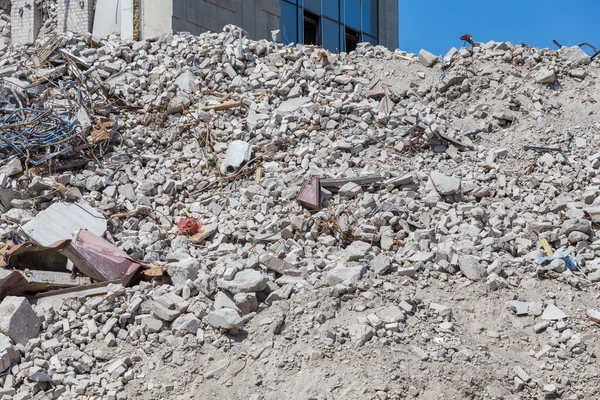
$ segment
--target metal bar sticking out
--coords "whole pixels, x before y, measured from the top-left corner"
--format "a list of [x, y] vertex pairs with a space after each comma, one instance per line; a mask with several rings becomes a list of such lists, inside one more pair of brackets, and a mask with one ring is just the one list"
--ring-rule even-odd
[[559, 148], [544, 147], [538, 146], [524, 146], [522, 147], [526, 150], [531, 150], [541, 152], [557, 152], [561, 154], [565, 160], [565, 161], [567, 165], [571, 165], [570, 161], [567, 155], [563, 149]]

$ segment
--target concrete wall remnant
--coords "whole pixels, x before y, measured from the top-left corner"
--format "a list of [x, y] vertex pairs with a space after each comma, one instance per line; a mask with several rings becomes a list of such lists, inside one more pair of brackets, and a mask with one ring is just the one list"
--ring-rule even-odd
[[142, 3], [141, 12], [141, 16], [140, 39], [143, 40], [159, 36], [166, 33], [173, 33], [173, 0], [146, 0]]
[[60, 33], [72, 32], [81, 33], [92, 33], [94, 14], [94, 0], [58, 0], [57, 7], [57, 32]]
[[13, 0], [11, 8], [11, 33], [12, 43], [18, 45], [30, 44], [34, 43], [37, 38], [42, 22], [42, 13], [40, 8], [35, 4], [35, 0]]
[[118, 0], [96, 0], [96, 6], [93, 27], [93, 36], [105, 37], [121, 31], [122, 1]]

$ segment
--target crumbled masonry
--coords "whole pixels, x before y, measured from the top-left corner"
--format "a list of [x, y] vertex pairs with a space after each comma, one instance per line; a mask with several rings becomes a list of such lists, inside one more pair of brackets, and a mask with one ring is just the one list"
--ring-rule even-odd
[[[238, 27], [228, 25], [219, 33], [167, 35], [145, 43], [69, 34], [57, 36], [58, 47], [37, 67], [32, 59], [50, 37], [47, 25], [34, 47], [0, 46], [0, 134], [7, 139], [0, 144], [0, 251], [4, 256], [0, 276], [0, 292], [10, 286], [10, 295], [0, 299], [0, 399], [168, 399], [335, 400], [595, 398], [600, 397], [599, 348], [600, 216], [600, 59], [591, 60], [580, 48], [540, 49], [503, 42], [474, 43], [439, 57], [423, 50], [419, 55], [361, 43], [353, 53], [334, 54], [313, 46], [291, 46], [244, 37], [240, 47]], [[51, 248], [60, 239], [65, 247], [81, 233], [93, 232], [94, 252], [80, 242], [81, 257], [66, 257]], [[106, 259], [121, 267], [118, 280], [95, 274], [114, 272]], [[9, 17], [0, 13], [0, 28], [5, 40]], [[24, 133], [42, 141], [13, 143]], [[76, 129], [61, 137], [59, 130], [67, 127]], [[22, 252], [8, 253], [20, 243]], [[32, 115], [49, 116], [32, 122]]]

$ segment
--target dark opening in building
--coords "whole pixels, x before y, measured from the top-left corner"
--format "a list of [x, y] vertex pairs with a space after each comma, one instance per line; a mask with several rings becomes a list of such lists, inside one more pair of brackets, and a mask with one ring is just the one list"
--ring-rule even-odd
[[308, 11], [304, 10], [304, 44], [311, 45], [321, 45], [322, 43], [321, 39], [320, 20], [319, 16]]
[[359, 32], [351, 28], [347, 27], [345, 27], [345, 34], [346, 52], [350, 52], [356, 49], [357, 45], [359, 42]]

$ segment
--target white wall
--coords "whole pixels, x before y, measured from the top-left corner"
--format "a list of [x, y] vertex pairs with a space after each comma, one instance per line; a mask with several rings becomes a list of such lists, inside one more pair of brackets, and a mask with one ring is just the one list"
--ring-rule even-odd
[[122, 0], [97, 0], [94, 19], [93, 30], [93, 34], [96, 36], [105, 37], [121, 31]]
[[172, 32], [173, 0], [142, 0], [141, 3], [140, 39], [143, 40], [159, 36], [162, 34]]

